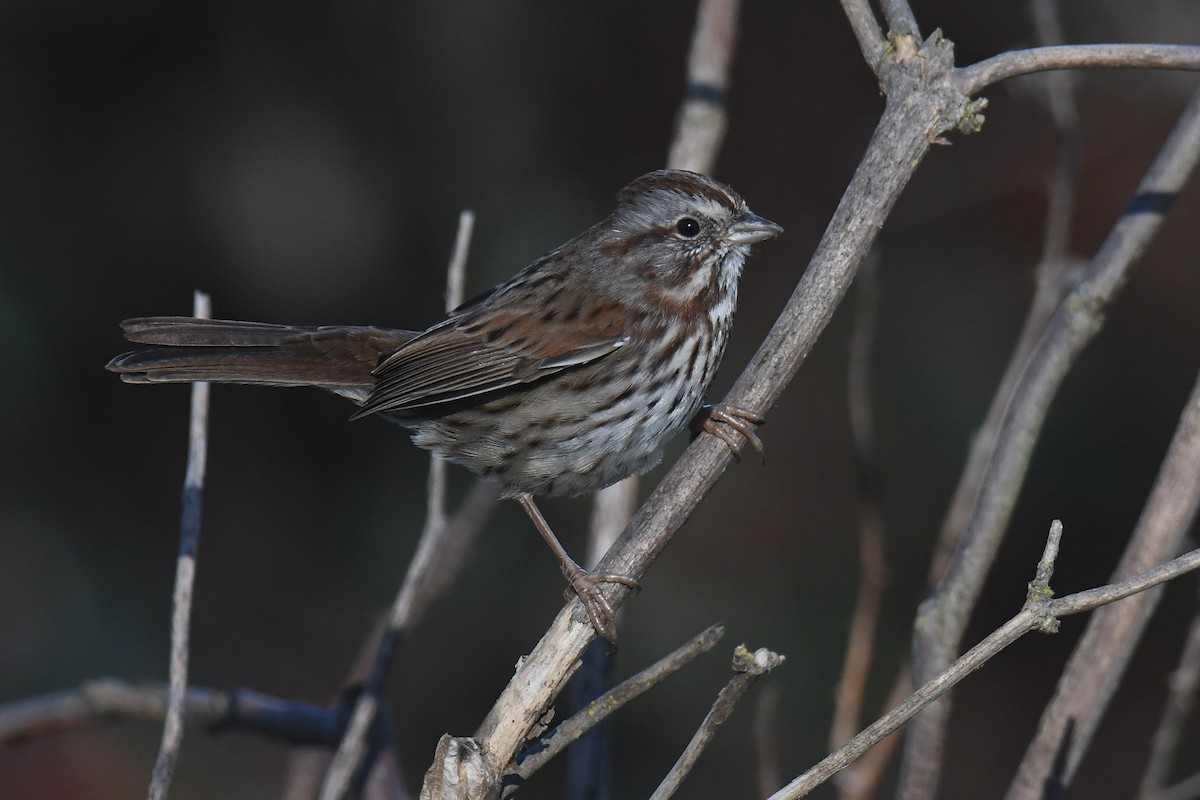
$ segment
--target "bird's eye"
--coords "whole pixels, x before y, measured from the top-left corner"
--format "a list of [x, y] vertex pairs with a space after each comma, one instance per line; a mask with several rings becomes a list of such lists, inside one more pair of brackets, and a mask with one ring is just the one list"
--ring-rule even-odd
[[675, 228], [678, 234], [685, 238], [693, 238], [699, 234], [701, 229], [701, 225], [696, 219], [689, 217], [684, 217], [677, 221]]

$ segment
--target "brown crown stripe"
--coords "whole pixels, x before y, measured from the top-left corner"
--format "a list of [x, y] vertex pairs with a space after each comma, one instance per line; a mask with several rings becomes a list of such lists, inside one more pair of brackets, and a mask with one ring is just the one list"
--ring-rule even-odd
[[620, 202], [630, 202], [634, 195], [649, 193], [655, 191], [673, 191], [692, 196], [714, 200], [732, 209], [739, 209], [743, 204], [742, 198], [732, 191], [708, 177], [691, 173], [684, 173], [669, 171], [657, 171], [644, 176], [628, 186], [617, 196]]

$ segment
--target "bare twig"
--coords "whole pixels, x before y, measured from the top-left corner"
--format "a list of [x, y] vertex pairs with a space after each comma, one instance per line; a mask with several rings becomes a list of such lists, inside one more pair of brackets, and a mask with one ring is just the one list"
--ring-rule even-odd
[[[1083, 278], [1061, 305], [1022, 371], [1006, 411], [962, 540], [938, 588], [923, 604], [914, 631], [914, 678], [919, 684], [946, 668], [952, 659], [1005, 530], [1049, 405], [1071, 365], [1102, 326], [1103, 311], [1123, 284], [1129, 270], [1161, 226], [1166, 211], [1200, 156], [1200, 96], [1197, 92], [1143, 180], [1131, 204], [1089, 266]], [[933, 797], [940, 769], [949, 705], [945, 699], [926, 711], [908, 731], [902, 793], [914, 800]]]
[[721, 725], [730, 717], [737, 702], [760, 677], [783, 663], [786, 658], [763, 647], [752, 653], [740, 644], [735, 650], [732, 666], [735, 674], [720, 692], [712, 707], [683, 753], [652, 795], [650, 800], [666, 800], [673, 796]]
[[[168, 704], [160, 748], [153, 770], [147, 796], [152, 800], [161, 800], [167, 796], [182, 741], [187, 688], [191, 610], [201, 524], [203, 492], [206, 462], [209, 385], [206, 381], [192, 384], [188, 455], [181, 505], [180, 539], [173, 602]], [[193, 301], [193, 315], [198, 318], [211, 317], [211, 298], [206, 294], [196, 290]]]
[[[45, 735], [124, 720], [161, 721], [165, 719], [168, 705], [168, 688], [164, 685], [133, 685], [113, 679], [96, 679], [83, 684], [77, 688], [24, 699], [0, 707], [0, 744], [15, 744]], [[183, 698], [184, 718], [187, 724], [201, 727], [215, 725], [229, 715], [230, 693], [189, 686]]]
[[514, 773], [525, 780], [581, 736], [617, 710], [649, 689], [665, 680], [693, 661], [696, 657], [712, 648], [724, 634], [724, 626], [717, 624], [708, 628], [662, 659], [597, 698], [541, 738], [541, 748], [521, 760]]
[[1200, 795], [1200, 773], [1197, 773], [1181, 781], [1150, 796], [1148, 800], [1196, 800]]
[[686, 94], [677, 118], [675, 132], [666, 163], [671, 168], [711, 173], [727, 124], [726, 97], [737, 29], [740, 0], [705, 0], [700, 3], [687, 66]]
[[[1083, 273], [1084, 263], [1068, 255], [1068, 246], [1074, 218], [1074, 198], [1078, 177], [1078, 119], [1071, 72], [1053, 71], [1042, 76], [1041, 91], [1035, 95], [1047, 110], [1059, 136], [1058, 162], [1047, 180], [1047, 208], [1041, 257], [1035, 270], [1036, 286], [1024, 323], [985, 418], [972, 439], [966, 463], [942, 525], [938, 543], [929, 572], [929, 584], [932, 589], [942, 577], [967, 523], [984, 475], [1006, 407], [1029, 356], [1067, 292]], [[1054, 46], [1063, 42], [1057, 0], [1034, 0], [1032, 5], [1039, 44]]]
[[867, 64], [878, 75], [880, 65], [887, 43], [868, 0], [841, 0], [841, 4]]
[[781, 784], [781, 771], [779, 759], [778, 731], [776, 725], [780, 696], [780, 692], [776, 684], [770, 684], [761, 691], [755, 704], [754, 725], [754, 735], [756, 768], [755, 773], [758, 797], [765, 798], [776, 790]]
[[1200, 46], [1153, 44], [1093, 44], [1053, 46], [1006, 52], [959, 70], [956, 78], [963, 92], [971, 96], [989, 85], [1017, 76], [1048, 70], [1086, 68], [1135, 68], [1200, 70]]
[[[1011, 799], [1040, 797], [1047, 780], [1069, 783], [1102, 715], [1161, 593], [1152, 592], [1122, 606], [1108, 609], [1091, 619], [1064, 672], [1055, 695], [1043, 713], [1039, 729], [1028, 750], [1007, 797]], [[1200, 414], [1200, 380], [1198, 376], [1139, 522], [1116, 570], [1115, 580], [1133, 574], [1178, 552], [1200, 504]], [[1191, 145], [1193, 162], [1200, 154], [1200, 91], [1190, 106]], [[1184, 121], [1164, 149], [1164, 154], [1180, 144]], [[1072, 731], [1068, 745], [1062, 742], [1068, 723]]]
[[[346, 724], [354, 710], [358, 695], [365, 687], [369, 687], [377, 667], [382, 640], [388, 635], [387, 620], [382, 617], [361, 645], [357, 656], [344, 680], [341, 693], [328, 713], [335, 715], [339, 724], [326, 746], [296, 747], [290, 748], [284, 790], [281, 795], [282, 800], [312, 800], [318, 797], [337, 748], [343, 740]], [[368, 735], [371, 752], [371, 767], [362, 791], [363, 800], [406, 800], [410, 797], [400, 777], [400, 766], [393, 747], [388, 746], [391, 742], [391, 727], [384, 707]]]
[[[871, 410], [870, 368], [879, 298], [877, 258], [867, 258], [856, 281], [858, 295], [853, 332], [850, 341], [848, 393], [850, 427], [855, 446], [855, 458], [858, 481], [859, 528], [858, 537], [860, 578], [858, 595], [850, 623], [842, 674], [838, 686], [829, 746], [834, 749], [847, 741], [859, 728], [863, 698], [871, 664], [875, 636], [886, 577], [883, 518], [879, 501], [878, 468], [875, 451], [875, 438]], [[843, 799], [854, 796], [848, 788], [863, 782], [849, 770], [838, 777], [839, 789]]]
[[[88, 681], [77, 688], [26, 699], [0, 707], [0, 743], [12, 744], [61, 732], [126, 721], [164, 721], [167, 715], [169, 689], [166, 684], [134, 684], [115, 679], [108, 678]], [[231, 730], [254, 732], [290, 743], [330, 745], [336, 742], [345, 721], [345, 713], [340, 706], [328, 707], [274, 697], [244, 688], [225, 690], [189, 686], [183, 700], [185, 725], [213, 732]]]
[[1006, 647], [1030, 631], [1056, 631], [1058, 618], [1084, 612], [1149, 589], [1200, 567], [1200, 548], [1121, 583], [1109, 585], [1051, 600], [1046, 583], [1057, 544], [1053, 541], [1061, 532], [1061, 525], [1056, 522], [1052, 529], [1043, 558], [1038, 567], [1038, 576], [1030, 585], [1025, 604], [1019, 613], [911, 695], [902, 703], [842, 747], [773, 795], [768, 800], [792, 800], [803, 797], [913, 717], [922, 709]]
[[1184, 723], [1193, 707], [1200, 692], [1200, 609], [1192, 620], [1178, 665], [1171, 678], [1169, 694], [1160, 724], [1151, 742], [1151, 752], [1139, 789], [1138, 800], [1152, 800], [1159, 797], [1169, 778], [1171, 765], [1180, 742]]
[[[387, 628], [382, 636], [371, 677], [358, 697], [348, 726], [327, 773], [320, 797], [327, 800], [344, 797], [349, 792], [355, 776], [363, 766], [368, 747], [368, 734], [379, 710], [380, 690], [399, 637], [413, 626], [428, 605], [445, 587], [461, 565], [465, 551], [492, 511], [497, 496], [494, 486], [478, 481], [453, 519], [447, 517], [445, 507], [445, 464], [435, 457], [431, 457], [426, 522], [416, 551], [391, 609]], [[473, 212], [465, 209], [460, 215], [454, 248], [447, 269], [446, 308], [450, 311], [462, 302], [465, 268], [474, 221]]]

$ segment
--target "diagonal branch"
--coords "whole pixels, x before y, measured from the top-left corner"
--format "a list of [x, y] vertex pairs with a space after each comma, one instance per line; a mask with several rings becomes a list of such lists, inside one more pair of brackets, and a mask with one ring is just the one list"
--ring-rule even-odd
[[1170, 680], [1170, 689], [1167, 703], [1157, 730], [1151, 741], [1151, 752], [1139, 789], [1138, 800], [1152, 800], [1163, 791], [1169, 777], [1172, 763], [1179, 745], [1184, 739], [1183, 734], [1185, 720], [1195, 704], [1200, 693], [1200, 608], [1193, 617], [1178, 665]]
[[920, 711], [1008, 646], [1031, 631], [1054, 632], [1058, 618], [1084, 612], [1145, 591], [1200, 567], [1200, 550], [1195, 550], [1123, 582], [1052, 599], [1046, 579], [1057, 547], [1056, 536], [1061, 535], [1061, 524], [1056, 521], [1052, 528], [1043, 559], [1038, 568], [1039, 579], [1031, 582], [1026, 604], [1018, 614], [930, 680], [889, 713], [868, 727], [851, 741], [771, 796], [768, 800], [795, 800], [806, 795], [915, 716]]
[[841, 0], [841, 4], [867, 64], [877, 75], [887, 43], [868, 0]]
[[[924, 75], [923, 91], [899, 89], [890, 95], [882, 118], [865, 155], [810, 264], [775, 325], [725, 401], [761, 414], [776, 402], [828, 322], [895, 201], [938, 134], [958, 124], [967, 110], [966, 100], [942, 79], [952, 60], [952, 51], [943, 40], [930, 40], [904, 61], [893, 64], [896, 86], [911, 87]], [[459, 741], [455, 749], [485, 752], [494, 771], [502, 770], [515, 754], [526, 733], [548, 707], [594, 633], [582, 617], [575, 618], [577, 603], [562, 610], [542, 639], [519, 668], [476, 734], [477, 740], [469, 746]], [[728, 446], [712, 437], [699, 437], [665, 476], [600, 566], [600, 570], [640, 577], [732, 461]], [[616, 587], [609, 598], [617, 605], [626, 598], [624, 591]]]
[[[432, 456], [428, 486], [427, 519], [415, 552], [390, 612], [387, 627], [380, 637], [373, 670], [356, 702], [344, 736], [339, 743], [321, 790], [322, 800], [336, 800], [347, 795], [357, 773], [363, 768], [369, 748], [368, 736], [379, 712], [381, 688], [400, 637], [414, 626], [429, 604], [448, 584], [461, 565], [466, 549], [483, 526], [495, 505], [497, 495], [494, 487], [482, 481], [475, 482], [470, 493], [453, 518], [447, 516], [445, 508], [446, 463]], [[446, 306], [448, 311], [462, 303], [465, 269], [474, 222], [474, 213], [465, 209], [460, 215], [454, 246], [447, 270]]]
[[[1089, 266], [1082, 281], [1064, 301], [1028, 360], [1006, 409], [962, 541], [937, 589], [922, 605], [914, 631], [914, 678], [919, 684], [946, 668], [956, 653], [968, 619], [1002, 539], [1050, 403], [1079, 354], [1101, 328], [1104, 310], [1123, 284], [1132, 264], [1140, 257], [1160, 227], [1167, 211], [1200, 157], [1200, 95], [1196, 93], [1137, 190], [1137, 194]], [[928, 709], [909, 729], [902, 780], [906, 797], [929, 798], [935, 793], [950, 704], [945, 700]]]
[[[1065, 788], [1074, 774], [1161, 595], [1161, 591], [1147, 592], [1128, 602], [1102, 610], [1092, 618], [1066, 666], [1053, 699], [1045, 708], [1037, 733], [1029, 747], [1008, 794], [1009, 800], [1036, 800], [1050, 783]], [[1200, 505], [1200, 381], [1198, 376], [1151, 493], [1115, 574], [1115, 581], [1137, 573], [1179, 551]]]

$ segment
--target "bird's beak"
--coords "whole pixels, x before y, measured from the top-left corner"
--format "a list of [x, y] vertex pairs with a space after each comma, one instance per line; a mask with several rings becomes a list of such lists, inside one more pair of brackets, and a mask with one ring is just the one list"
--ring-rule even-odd
[[730, 236], [735, 244], [744, 245], [756, 243], [776, 236], [783, 232], [783, 228], [777, 224], [746, 210], [730, 228]]

